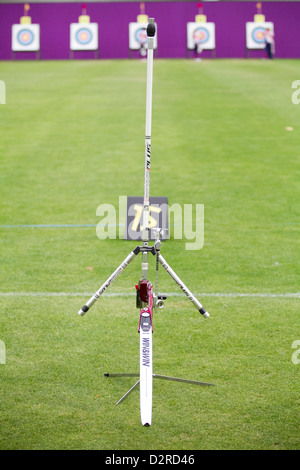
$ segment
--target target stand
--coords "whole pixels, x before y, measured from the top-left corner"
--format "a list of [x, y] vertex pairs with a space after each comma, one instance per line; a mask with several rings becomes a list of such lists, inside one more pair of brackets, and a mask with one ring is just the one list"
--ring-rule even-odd
[[271, 22], [257, 22], [246, 22], [246, 37], [245, 56], [248, 60], [250, 51], [260, 51], [265, 54], [265, 32], [268, 27], [274, 34], [274, 24]]
[[196, 22], [187, 22], [187, 44], [186, 57], [190, 58], [191, 53], [196, 54], [200, 54], [205, 51], [211, 51], [211, 57], [214, 58], [216, 57], [215, 32], [215, 23], [209, 22], [202, 23]]
[[26, 52], [27, 53], [35, 53], [36, 60], [40, 60], [40, 24], [25, 24], [22, 23], [18, 24], [12, 24], [12, 60], [16, 60], [16, 53]]
[[75, 51], [94, 51], [94, 58], [99, 60], [99, 52], [98, 29], [98, 23], [80, 23], [71, 23], [70, 28], [70, 60], [73, 60], [75, 57]]
[[[11, 55], [11, 59], [14, 61], [17, 60], [17, 53], [22, 53], [26, 52], [28, 53], [33, 51], [12, 51]], [[35, 51], [35, 60], [40, 60], [41, 58], [41, 53], [40, 49], [39, 49]]]
[[[128, 58], [132, 59], [134, 53], [138, 53], [138, 58], [146, 60], [147, 56], [148, 43], [147, 30], [147, 23], [139, 22], [130, 22], [129, 25], [129, 51]], [[154, 38], [153, 45], [153, 53], [156, 58], [157, 56], [157, 26], [155, 23], [156, 30], [156, 34]]]

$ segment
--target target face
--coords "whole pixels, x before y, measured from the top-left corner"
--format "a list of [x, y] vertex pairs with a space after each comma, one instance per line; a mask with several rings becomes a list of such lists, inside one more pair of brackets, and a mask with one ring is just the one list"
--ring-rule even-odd
[[256, 27], [252, 32], [252, 38], [256, 43], [260, 44], [264, 43], [265, 32], [265, 28], [260, 27]]
[[21, 45], [27, 46], [30, 45], [33, 41], [34, 40], [34, 36], [32, 32], [28, 29], [23, 29], [18, 33], [17, 37], [18, 41]]
[[70, 50], [98, 50], [98, 23], [89, 23], [84, 25], [81, 23], [72, 23], [70, 26]]
[[32, 24], [26, 25], [20, 24], [16, 24], [12, 26], [12, 51], [38, 51], [40, 48], [40, 28], [38, 24]]
[[90, 43], [93, 37], [92, 33], [89, 29], [85, 28], [82, 28], [78, 30], [76, 34], [76, 40], [81, 44], [86, 45]]
[[147, 35], [146, 28], [138, 28], [135, 32], [135, 41], [139, 43], [141, 45], [145, 45], [147, 42]]
[[193, 36], [194, 44], [202, 44], [208, 41], [209, 39], [209, 31], [204, 27], [200, 27], [196, 29], [195, 29], [193, 33]]
[[266, 28], [270, 28], [271, 32], [274, 33], [274, 24], [269, 22], [267, 23], [248, 22], [246, 25], [246, 45], [247, 49], [265, 49], [265, 32]]
[[202, 50], [211, 50], [215, 49], [215, 23], [206, 23], [202, 25], [200, 23], [188, 22], [187, 25], [187, 47], [190, 51], [195, 48], [195, 45], [200, 46]]
[[[142, 47], [148, 48], [147, 47], [147, 41], [148, 43], [146, 28], [147, 30], [147, 23], [129, 23], [129, 49], [134, 50], [138, 50]], [[157, 25], [155, 22], [156, 29], [156, 33], [154, 39], [154, 49], [157, 49]]]

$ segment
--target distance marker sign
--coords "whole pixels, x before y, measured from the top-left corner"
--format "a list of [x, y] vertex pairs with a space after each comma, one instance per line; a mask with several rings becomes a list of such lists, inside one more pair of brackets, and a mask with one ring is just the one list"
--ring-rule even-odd
[[12, 51], [40, 51], [40, 24], [12, 24]]
[[[142, 196], [127, 196], [127, 215], [125, 239], [130, 240], [142, 240], [143, 207], [144, 209], [143, 203], [144, 201]], [[163, 234], [162, 239], [165, 240], [168, 235], [168, 201], [167, 197], [150, 197], [149, 218], [149, 240], [155, 240], [155, 235], [152, 229], [159, 228], [163, 229]]]
[[70, 49], [75, 51], [82, 50], [98, 50], [98, 23], [71, 23], [70, 28]]

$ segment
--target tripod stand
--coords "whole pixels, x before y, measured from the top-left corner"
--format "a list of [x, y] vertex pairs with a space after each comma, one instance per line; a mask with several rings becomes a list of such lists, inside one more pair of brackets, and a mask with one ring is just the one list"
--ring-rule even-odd
[[[160, 252], [162, 236], [162, 229], [155, 230], [155, 244], [149, 247], [149, 215], [150, 181], [151, 135], [152, 101], [153, 63], [153, 42], [156, 31], [154, 19], [150, 19], [147, 28], [148, 45], [147, 62], [146, 116], [145, 152], [144, 196], [143, 217], [142, 246], [137, 246], [125, 259], [97, 291], [77, 313], [82, 316], [86, 313], [112, 283], [140, 252], [142, 256], [142, 277], [136, 287], [136, 306], [141, 309], [139, 322], [140, 346], [140, 374], [105, 374], [106, 377], [140, 377], [136, 384], [116, 403], [119, 404], [139, 383], [140, 389], [140, 403], [141, 421], [144, 426], [150, 426], [152, 421], [152, 392], [153, 378], [169, 380], [201, 385], [214, 385], [208, 383], [153, 374], [152, 347], [153, 319], [153, 310], [164, 306], [164, 301], [166, 297], [158, 293], [158, 272], [159, 264], [163, 267], [203, 316], [208, 317], [208, 313], [162, 256]], [[148, 259], [149, 253], [156, 257], [156, 272], [155, 293], [153, 293], [153, 285], [148, 279]]]

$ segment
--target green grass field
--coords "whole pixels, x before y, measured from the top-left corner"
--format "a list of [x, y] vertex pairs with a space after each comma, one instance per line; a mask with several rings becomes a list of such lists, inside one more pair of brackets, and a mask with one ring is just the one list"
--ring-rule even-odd
[[[155, 312], [153, 341], [155, 373], [216, 383], [216, 387], [200, 387], [154, 380], [153, 423], [149, 429], [140, 425], [138, 389], [116, 408], [115, 403], [135, 383], [131, 378], [109, 379], [102, 377], [105, 372], [138, 372], [138, 312], [133, 295], [141, 273], [141, 258], [135, 260], [82, 319], [76, 313], [136, 245], [132, 240], [98, 240], [95, 227], [39, 227], [35, 225], [97, 225], [96, 208], [103, 203], [118, 205], [119, 195], [143, 195], [146, 82], [146, 63], [138, 61], [1, 62], [0, 79], [6, 82], [6, 105], [0, 105], [1, 210], [0, 339], [6, 346], [6, 364], [0, 364], [0, 449], [102, 449], [106, 450], [299, 449], [299, 364], [292, 362], [293, 342], [299, 339], [299, 156], [300, 106], [291, 104], [292, 82], [299, 78], [299, 60], [209, 60], [198, 63], [191, 60], [155, 60], [154, 67], [151, 178], [151, 195], [168, 197], [170, 204], [205, 204], [205, 246], [199, 251], [186, 251], [185, 240], [170, 239], [163, 244], [162, 254], [210, 313], [210, 319], [204, 320], [185, 296], [169, 296], [163, 309]], [[160, 291], [181, 293], [167, 273], [160, 271]], [[155, 261], [150, 259], [153, 283]]]

